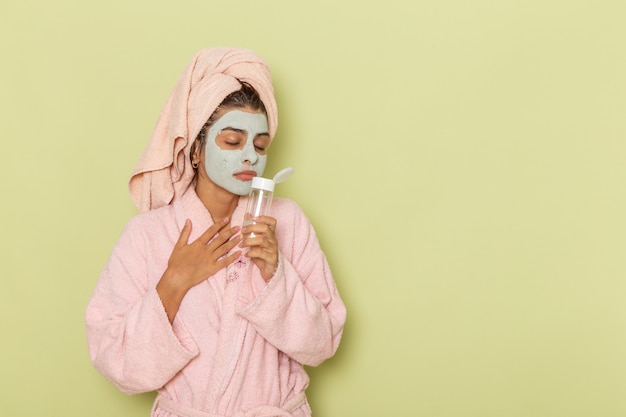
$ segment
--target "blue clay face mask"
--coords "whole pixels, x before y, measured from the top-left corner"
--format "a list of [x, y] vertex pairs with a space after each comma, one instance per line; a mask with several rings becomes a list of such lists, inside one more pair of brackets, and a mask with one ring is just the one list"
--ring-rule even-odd
[[[238, 110], [232, 110], [227, 112], [214, 123], [208, 130], [205, 152], [205, 166], [207, 174], [214, 183], [236, 195], [247, 195], [251, 187], [251, 181], [254, 176], [262, 176], [266, 166], [267, 156], [264, 154], [269, 142], [267, 117], [262, 113], [254, 113]], [[222, 147], [215, 142], [219, 135], [218, 141]]]

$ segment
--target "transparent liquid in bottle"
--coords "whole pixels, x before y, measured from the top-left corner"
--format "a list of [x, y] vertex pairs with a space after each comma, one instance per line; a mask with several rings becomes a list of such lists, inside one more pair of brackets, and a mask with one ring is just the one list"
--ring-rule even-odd
[[[247, 226], [255, 223], [254, 218], [268, 215], [272, 201], [274, 184], [272, 180], [264, 179], [266, 178], [255, 177], [252, 182], [252, 187], [250, 192], [244, 217], [243, 226]], [[255, 237], [254, 233], [250, 233], [248, 237]]]

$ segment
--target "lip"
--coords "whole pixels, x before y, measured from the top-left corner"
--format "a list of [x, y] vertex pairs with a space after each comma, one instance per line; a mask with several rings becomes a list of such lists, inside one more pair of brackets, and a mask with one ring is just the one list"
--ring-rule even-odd
[[244, 170], [233, 174], [233, 177], [241, 181], [250, 181], [258, 174], [254, 171], [250, 170]]

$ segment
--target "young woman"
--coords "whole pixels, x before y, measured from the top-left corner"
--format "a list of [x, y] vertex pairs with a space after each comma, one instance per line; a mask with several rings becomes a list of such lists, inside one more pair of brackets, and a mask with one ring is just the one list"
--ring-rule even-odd
[[130, 220], [105, 266], [85, 313], [90, 354], [95, 367], [121, 390], [129, 394], [159, 390], [151, 416], [208, 417], [311, 416], [305, 393], [309, 381], [302, 365], [316, 366], [335, 353], [342, 334], [346, 311], [311, 223], [295, 203], [286, 199], [274, 199], [270, 215], [257, 218], [254, 225], [241, 228], [252, 177], [263, 175], [268, 150], [277, 128], [277, 110], [267, 63], [249, 50], [213, 47], [199, 52], [190, 63], [166, 103], [152, 137], [128, 184], [133, 198], [141, 213]]

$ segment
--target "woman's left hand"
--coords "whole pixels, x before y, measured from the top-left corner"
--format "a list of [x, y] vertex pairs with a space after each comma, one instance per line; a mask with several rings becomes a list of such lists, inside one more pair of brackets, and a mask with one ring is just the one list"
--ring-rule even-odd
[[251, 259], [259, 269], [263, 278], [267, 282], [272, 278], [277, 269], [278, 263], [278, 244], [275, 235], [276, 219], [269, 216], [260, 216], [253, 219], [255, 223], [242, 228], [241, 233], [243, 238], [240, 247], [245, 248], [249, 248], [245, 256]]

